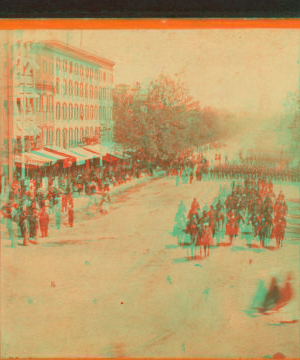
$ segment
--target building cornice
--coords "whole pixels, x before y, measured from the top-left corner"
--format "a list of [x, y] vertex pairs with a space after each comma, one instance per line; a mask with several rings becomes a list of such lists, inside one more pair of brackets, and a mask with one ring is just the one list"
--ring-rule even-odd
[[81, 61], [90, 63], [90, 64], [98, 66], [102, 66], [111, 70], [113, 70], [113, 66], [115, 65], [115, 62], [98, 56], [87, 52], [78, 48], [69, 46], [61, 42], [57, 41], [45, 41], [43, 42], [37, 42], [32, 44], [32, 49], [36, 48], [41, 47], [57, 52], [63, 55], [69, 56]]

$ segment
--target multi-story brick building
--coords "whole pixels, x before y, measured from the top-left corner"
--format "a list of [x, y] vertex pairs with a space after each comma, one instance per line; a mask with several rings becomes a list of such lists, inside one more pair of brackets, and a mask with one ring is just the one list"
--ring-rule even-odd
[[113, 133], [112, 110], [113, 62], [106, 59], [91, 55], [81, 50], [69, 47], [57, 42], [42, 42], [32, 44], [30, 52], [35, 69], [33, 68], [35, 88], [40, 95], [38, 101], [37, 107], [39, 114], [39, 123], [42, 129], [43, 145], [52, 144], [56, 146], [66, 148], [76, 146], [85, 140], [93, 138], [99, 138], [101, 133], [101, 142], [106, 143], [112, 141]]
[[39, 158], [38, 150], [54, 146], [71, 150], [83, 144], [111, 144], [113, 140], [113, 126], [112, 115], [113, 99], [112, 95], [114, 62], [88, 53], [82, 50], [57, 42], [47, 41], [34, 43], [28, 42], [8, 43], [4, 44], [6, 57], [1, 58], [1, 70], [3, 85], [1, 91], [1, 104], [6, 110], [2, 117], [1, 124], [6, 128], [6, 124], [12, 123], [12, 128], [5, 136], [8, 144], [12, 142], [11, 151], [7, 151], [9, 157], [14, 159], [6, 162], [27, 164], [42, 163], [43, 158]]

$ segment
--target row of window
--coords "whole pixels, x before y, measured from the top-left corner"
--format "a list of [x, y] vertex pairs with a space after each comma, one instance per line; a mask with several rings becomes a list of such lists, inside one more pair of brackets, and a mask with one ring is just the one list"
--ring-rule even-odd
[[52, 95], [45, 95], [45, 94], [37, 98], [24, 98], [24, 101], [22, 102], [21, 98], [17, 98], [16, 101], [17, 108], [19, 113], [24, 113], [22, 112], [28, 113], [45, 112], [43, 113], [49, 112], [53, 113], [53, 108], [54, 106], [53, 101], [54, 99]]
[[66, 119], [73, 120], [97, 120], [104, 121], [112, 119], [112, 109], [111, 107], [92, 105], [75, 104], [74, 106], [71, 102], [68, 106], [65, 102], [61, 105], [58, 101], [56, 104], [56, 120], [68, 120]]
[[[52, 95], [44, 95], [39, 98], [24, 98], [24, 102], [21, 101], [21, 98], [17, 98], [15, 103], [14, 103], [17, 107], [19, 113], [34, 113], [41, 112], [48, 113], [48, 112], [52, 113], [54, 106], [54, 99]], [[111, 107], [100, 106], [94, 105], [85, 105], [86, 113], [86, 120], [87, 118], [98, 120], [98, 108], [99, 110], [99, 120], [106, 117], [106, 113], [111, 114]], [[79, 106], [80, 108], [80, 117], [83, 121], [83, 109], [84, 105], [80, 105], [76, 104], [75, 105], [69, 104], [69, 114], [68, 118], [72, 121], [73, 117], [74, 112], [74, 119], [77, 120], [78, 116]], [[59, 120], [62, 118], [64, 121], [67, 117], [66, 112], [67, 105], [65, 102], [62, 107], [63, 114], [61, 118], [60, 102], [56, 103], [56, 119]], [[90, 112], [88, 115], [88, 108], [90, 108]], [[17, 112], [14, 110], [15, 114]]]
[[[91, 136], [100, 139], [100, 127], [95, 128], [91, 127], [82, 128], [77, 128], [73, 129], [71, 128], [57, 129], [54, 134], [54, 130], [52, 129], [43, 130], [42, 135], [43, 146], [57, 144], [55, 145], [59, 147], [63, 146], [65, 148], [69, 147], [73, 147], [83, 142], [83, 138]], [[55, 134], [55, 139], [53, 138]]]
[[[113, 75], [109, 72], [104, 70], [100, 70], [86, 66], [76, 64], [78, 63], [73, 63], [73, 61], [68, 61], [65, 59], [61, 60], [60, 58], [56, 58], [56, 72], [57, 76], [60, 73], [64, 74], [68, 73], [69, 75], [74, 74], [83, 78], [89, 79], [93, 79], [97, 81], [102, 81], [110, 83], [113, 83]], [[47, 62], [45, 59], [43, 62], [43, 72], [46, 73], [53, 74], [53, 62]]]
[[[91, 85], [86, 84], [83, 87], [83, 83], [78, 83], [76, 80], [73, 87], [73, 81], [69, 79], [69, 83], [66, 79], [64, 79], [61, 88], [61, 95], [64, 96], [70, 95], [69, 96], [83, 97], [98, 100], [112, 100], [113, 92], [112, 94], [112, 89], [108, 88], [104, 88]], [[56, 82], [56, 94], [59, 94], [60, 85], [60, 81], [57, 77]]]

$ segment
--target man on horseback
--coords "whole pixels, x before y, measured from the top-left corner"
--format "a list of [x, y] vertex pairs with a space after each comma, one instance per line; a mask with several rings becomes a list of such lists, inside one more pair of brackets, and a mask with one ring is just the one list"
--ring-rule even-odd
[[222, 211], [224, 209], [224, 205], [222, 204], [220, 200], [218, 200], [218, 202], [215, 207], [216, 208], [215, 217], [215, 222], [217, 226], [217, 231], [220, 231], [220, 222], [222, 223], [222, 227], [221, 229], [222, 231], [224, 226], [225, 220], [225, 219], [224, 215]]
[[195, 216], [193, 213], [188, 221], [186, 228], [186, 233], [188, 233], [190, 234], [191, 242], [190, 248], [191, 252], [191, 259], [196, 258], [197, 239], [198, 233], [196, 214]]

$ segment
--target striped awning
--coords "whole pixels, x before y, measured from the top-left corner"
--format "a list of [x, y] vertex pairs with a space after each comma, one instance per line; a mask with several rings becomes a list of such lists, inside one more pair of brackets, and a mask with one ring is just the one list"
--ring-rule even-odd
[[102, 155], [106, 155], [101, 153], [101, 145], [97, 144], [95, 145], [87, 145], [83, 147], [84, 149], [93, 153], [97, 155], [97, 157], [101, 157]]
[[28, 165], [34, 166], [39, 167], [37, 166], [50, 165], [52, 161], [51, 160], [46, 158], [43, 156], [31, 152], [29, 153], [24, 153], [20, 155], [15, 155], [15, 163], [21, 164], [24, 163]]
[[[73, 161], [71, 160], [73, 159], [66, 155], [62, 155], [58, 153], [45, 148], [46, 149], [42, 149], [35, 151], [33, 151], [31, 152], [49, 159], [58, 165], [60, 165], [56, 163], [59, 161], [62, 161], [63, 163], [63, 167], [65, 168], [71, 166]], [[74, 159], [74, 163], [76, 160], [77, 159]]]
[[91, 151], [85, 150], [86, 149], [79, 147], [75, 147], [77, 148], [73, 148], [67, 149], [70, 151], [75, 154], [82, 156], [86, 158], [86, 160], [93, 159], [98, 157], [97, 155], [90, 152]]
[[84, 164], [87, 159], [87, 157], [85, 157], [77, 153], [70, 151], [70, 149], [66, 149], [54, 146], [49, 146], [45, 149], [48, 150], [49, 150], [62, 156], [65, 156], [72, 159], [79, 165]]

